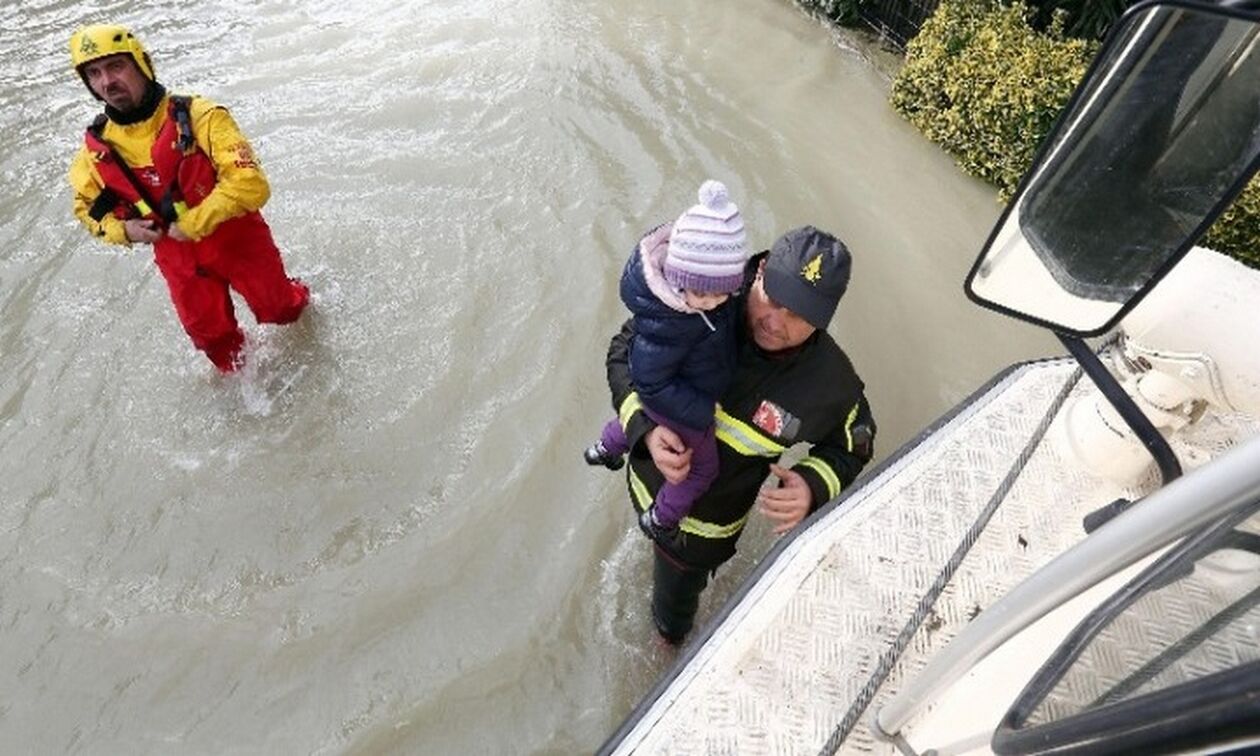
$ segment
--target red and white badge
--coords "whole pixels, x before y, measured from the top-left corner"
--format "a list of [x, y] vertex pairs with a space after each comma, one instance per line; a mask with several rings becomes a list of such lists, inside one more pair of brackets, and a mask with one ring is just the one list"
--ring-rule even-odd
[[777, 437], [783, 434], [785, 422], [785, 410], [770, 402], [763, 400], [753, 415], [752, 420], [755, 425], [769, 434]]

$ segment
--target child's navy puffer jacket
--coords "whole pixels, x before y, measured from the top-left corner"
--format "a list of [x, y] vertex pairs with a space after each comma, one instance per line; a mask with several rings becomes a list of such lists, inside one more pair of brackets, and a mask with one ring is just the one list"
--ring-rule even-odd
[[702, 432], [713, 424], [716, 401], [729, 386], [735, 369], [737, 316], [739, 311], [734, 298], [705, 313], [681, 311], [675, 308], [686, 307], [683, 297], [665, 281], [662, 269], [672, 224], [665, 224], [648, 233], [631, 254], [623, 272], [620, 285], [621, 298], [634, 317], [634, 335], [629, 354], [631, 376], [640, 398], [648, 408], [674, 422]]

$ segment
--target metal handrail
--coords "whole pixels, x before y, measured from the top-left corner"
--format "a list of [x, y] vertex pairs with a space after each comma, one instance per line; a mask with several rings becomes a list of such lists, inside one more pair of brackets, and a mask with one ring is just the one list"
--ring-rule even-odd
[[1260, 438], [1255, 438], [1204, 467], [1178, 479], [1144, 499], [1142, 505], [1124, 512], [1025, 580], [972, 621], [909, 685], [874, 713], [870, 723], [874, 735], [892, 741], [919, 707], [937, 696], [1001, 644], [1074, 597], [1192, 531], [1256, 500], [1260, 495]]

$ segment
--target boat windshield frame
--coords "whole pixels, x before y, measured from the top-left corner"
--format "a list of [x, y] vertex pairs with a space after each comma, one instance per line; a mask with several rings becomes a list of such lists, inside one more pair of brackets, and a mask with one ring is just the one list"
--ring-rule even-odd
[[1169, 255], [1163, 264], [1155, 268], [1149, 279], [1130, 294], [1100, 327], [1080, 329], [1019, 310], [976, 293], [975, 286], [1012, 213], [1027, 199], [1029, 189], [1053, 160], [1063, 138], [1073, 130], [1081, 116], [1089, 114], [1081, 110], [1083, 101], [1093, 98], [1099, 91], [1101, 68], [1110, 62], [1112, 47], [1122, 39], [1127, 19], [1135, 18], [1145, 11], [1159, 9], [1178, 9], [1201, 12], [1218, 17], [1260, 24], [1260, 14], [1253, 8], [1211, 4], [1202, 0], [1142, 0], [1129, 8], [1111, 29], [1098, 54], [1094, 57], [1077, 87], [1038, 148], [1030, 168], [1026, 171], [999, 217], [965, 279], [963, 289], [969, 300], [986, 309], [1060, 333], [1082, 338], [1097, 337], [1110, 331], [1147, 296], [1207, 231], [1218, 217], [1225, 212], [1260, 169], [1260, 153], [1253, 159], [1247, 168], [1186, 238]]

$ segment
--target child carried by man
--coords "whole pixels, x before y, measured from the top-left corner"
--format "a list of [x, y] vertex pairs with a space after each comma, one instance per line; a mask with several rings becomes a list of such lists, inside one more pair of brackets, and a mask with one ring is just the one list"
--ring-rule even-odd
[[[723, 183], [708, 179], [698, 190], [699, 203], [686, 211], [672, 224], [666, 223], [647, 233], [631, 254], [621, 277], [620, 295], [633, 317], [633, 335], [628, 356], [631, 376], [647, 416], [674, 431], [692, 452], [689, 476], [679, 483], [665, 483], [651, 506], [640, 514], [639, 526], [650, 539], [667, 545], [675, 536], [680, 522], [718, 475], [718, 454], [714, 423], [717, 400], [729, 385], [735, 370], [737, 311], [728, 300], [741, 289], [749, 254], [742, 217]], [[618, 417], [605, 424], [599, 440], [584, 451], [586, 463], [615, 470], [622, 468], [629, 443]]]

